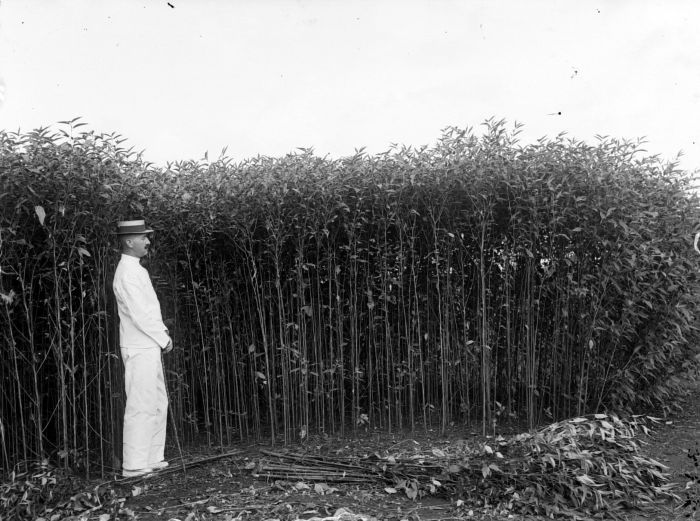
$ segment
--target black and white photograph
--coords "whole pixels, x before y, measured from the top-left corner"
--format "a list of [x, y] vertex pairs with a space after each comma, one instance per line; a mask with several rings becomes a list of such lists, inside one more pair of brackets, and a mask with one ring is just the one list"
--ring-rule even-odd
[[118, 0], [0, 0], [0, 521], [409, 521], [700, 520], [700, 3], [689, 0], [526, 0]]

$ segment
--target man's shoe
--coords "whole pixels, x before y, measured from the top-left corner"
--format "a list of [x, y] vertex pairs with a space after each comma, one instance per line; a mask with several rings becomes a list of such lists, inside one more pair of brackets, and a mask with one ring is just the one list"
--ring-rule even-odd
[[148, 474], [153, 472], [153, 468], [145, 468], [143, 469], [123, 469], [122, 474], [123, 477], [126, 478], [144, 476]]
[[154, 463], [150, 465], [153, 469], [154, 470], [160, 470], [168, 467], [169, 465], [170, 464], [166, 461], [159, 461], [161, 462]]

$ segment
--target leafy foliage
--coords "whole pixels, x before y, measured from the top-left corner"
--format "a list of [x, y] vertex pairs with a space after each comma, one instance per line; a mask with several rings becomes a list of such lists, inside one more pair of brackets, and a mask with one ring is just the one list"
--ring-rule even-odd
[[658, 419], [650, 417], [634, 416], [629, 419], [623, 419], [613, 414], [595, 414], [554, 423], [535, 432], [523, 434], [507, 439], [500, 437], [495, 448], [485, 444], [480, 454], [468, 454], [467, 459], [451, 458], [447, 475], [439, 476], [438, 480], [446, 485], [439, 493], [461, 496], [469, 505], [477, 500], [523, 514], [578, 518], [599, 516], [602, 512], [607, 518], [613, 518], [632, 508], [648, 507], [659, 501], [681, 499], [673, 492], [674, 486], [670, 481], [667, 467], [640, 452], [641, 433], [650, 433], [646, 425]]
[[526, 436], [524, 440], [528, 447], [526, 455], [530, 460], [515, 480], [520, 482], [521, 497], [520, 502], [525, 512], [579, 515], [584, 511], [592, 515], [598, 512], [620, 512], [631, 506], [644, 507], [660, 500], [677, 499], [667, 473], [667, 467], [652, 458], [644, 456], [639, 452], [637, 433], [648, 430], [644, 424], [648, 420], [643, 417], [635, 417], [630, 420], [623, 420], [615, 415], [596, 414], [590, 417], [581, 417], [557, 423], [543, 429], [533, 436]]
[[[0, 483], [0, 510], [2, 519], [25, 520], [43, 519], [48, 521], [78, 519], [87, 519], [90, 513], [96, 511], [111, 511], [118, 514], [125, 498], [116, 498], [113, 490], [97, 487], [92, 491], [85, 491], [83, 480], [77, 477], [70, 472], [54, 467], [45, 461], [35, 462], [26, 469], [12, 472], [9, 480]], [[105, 515], [105, 519], [113, 517]]]
[[120, 136], [83, 131], [74, 119], [56, 132], [44, 128], [26, 134], [0, 133], [0, 332], [5, 354], [0, 361], [0, 457], [6, 470], [16, 461], [52, 455], [66, 466], [104, 471], [119, 465], [122, 379], [111, 278], [119, 253], [112, 232], [116, 220], [143, 216], [157, 232], [149, 268], [178, 348], [166, 362], [175, 426], [188, 439], [224, 444], [264, 436], [285, 443], [314, 433], [441, 426], [481, 422], [484, 434], [506, 421], [542, 422], [600, 411], [673, 406], [679, 383], [674, 376], [692, 366], [696, 352], [696, 267], [689, 243], [697, 218], [698, 198], [689, 192], [684, 173], [643, 155], [636, 144], [603, 138], [594, 146], [561, 137], [522, 147], [502, 122], [488, 122], [483, 137], [463, 129], [447, 129], [433, 147], [395, 149], [372, 157], [362, 152], [342, 159], [318, 158], [308, 149], [280, 158], [256, 157], [236, 164], [226, 156], [212, 162], [187, 161], [156, 169], [125, 148]]

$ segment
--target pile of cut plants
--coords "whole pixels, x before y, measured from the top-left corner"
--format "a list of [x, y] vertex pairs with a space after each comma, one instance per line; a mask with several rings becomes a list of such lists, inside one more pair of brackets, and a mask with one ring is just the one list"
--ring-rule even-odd
[[674, 492], [666, 466], [641, 452], [642, 436], [649, 433], [648, 425], [660, 420], [649, 416], [634, 416], [624, 419], [614, 414], [595, 414], [554, 423], [537, 431], [507, 438], [500, 436], [483, 440], [477, 445], [465, 442], [434, 446], [428, 453], [415, 446], [413, 450], [378, 452], [362, 455], [322, 455], [311, 452], [263, 450], [261, 458], [253, 471], [254, 476], [272, 481], [331, 483], [373, 483], [390, 494], [403, 493], [411, 499], [433, 496], [447, 497], [463, 508], [488, 507], [500, 512], [581, 519], [604, 516], [609, 519], [635, 508], [641, 509], [665, 501], [674, 502], [680, 499]]

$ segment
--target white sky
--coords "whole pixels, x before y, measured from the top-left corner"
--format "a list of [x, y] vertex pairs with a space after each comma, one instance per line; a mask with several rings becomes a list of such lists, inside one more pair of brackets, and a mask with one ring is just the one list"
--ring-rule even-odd
[[393, 143], [418, 146], [435, 142], [444, 126], [477, 127], [490, 116], [525, 123], [524, 141], [561, 132], [592, 142], [595, 133], [630, 139], [646, 137], [648, 150], [670, 160], [682, 149], [681, 167], [690, 171], [700, 167], [700, 2], [693, 0], [644, 1], [470, 0], [173, 0], [168, 1], [4, 0], [0, 6], [0, 77], [5, 83], [0, 128], [25, 131], [80, 116], [97, 132], [119, 132], [149, 160], [162, 164], [169, 160], [217, 157], [224, 146], [236, 161], [258, 155], [282, 156], [298, 147], [312, 147], [318, 155], [344, 156], [365, 145], [371, 154], [386, 150]]

